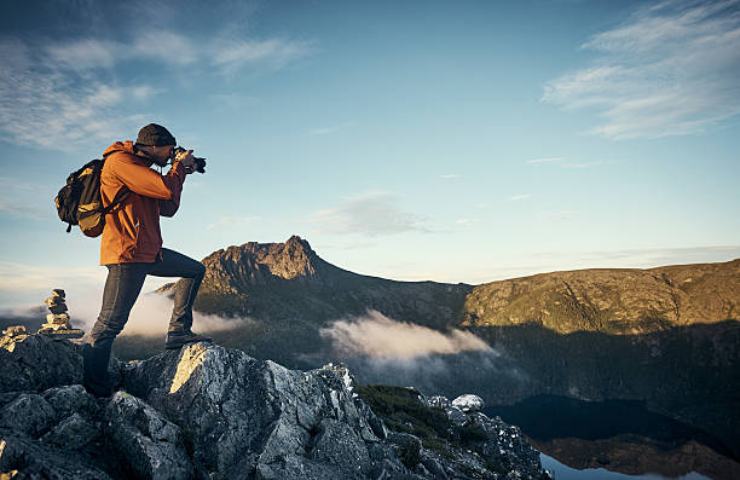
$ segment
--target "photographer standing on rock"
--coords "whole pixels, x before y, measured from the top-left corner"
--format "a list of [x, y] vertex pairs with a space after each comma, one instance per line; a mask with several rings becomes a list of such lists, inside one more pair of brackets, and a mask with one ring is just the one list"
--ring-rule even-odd
[[[177, 252], [163, 248], [159, 220], [160, 215], [171, 217], [178, 211], [182, 189], [186, 176], [196, 170], [202, 171], [205, 161], [192, 156], [192, 151], [176, 150], [176, 140], [165, 127], [151, 123], [140, 130], [136, 142], [117, 142], [108, 147], [103, 154], [105, 160], [100, 176], [100, 190], [103, 206], [116, 205], [105, 217], [105, 224], [102, 235], [100, 263], [108, 268], [101, 311], [84, 348], [84, 382], [87, 389], [98, 397], [112, 394], [112, 383], [108, 376], [108, 367], [113, 342], [125, 325], [147, 275], [166, 277], [182, 277], [175, 290], [173, 312], [169, 325], [165, 347], [169, 349], [177, 349], [188, 343], [211, 340], [211, 338], [193, 333], [191, 329], [193, 318], [192, 307], [205, 272], [203, 264]], [[163, 168], [172, 158], [172, 166], [165, 176], [150, 168], [153, 163]]]

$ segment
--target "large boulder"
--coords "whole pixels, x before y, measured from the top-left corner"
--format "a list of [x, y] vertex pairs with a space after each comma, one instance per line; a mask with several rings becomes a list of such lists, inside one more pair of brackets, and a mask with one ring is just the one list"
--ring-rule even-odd
[[[304, 372], [289, 370], [271, 361], [258, 361], [243, 352], [197, 342], [176, 352], [169, 352], [132, 365], [122, 374], [126, 390], [143, 399], [181, 427], [192, 443], [194, 462], [213, 478], [247, 478], [255, 474], [263, 478], [324, 478], [328, 475], [350, 478], [367, 474], [378, 466], [369, 457], [366, 444], [380, 441], [343, 382], [330, 368]], [[295, 466], [300, 458], [301, 469]]]
[[482, 410], [485, 405], [483, 399], [477, 395], [471, 394], [466, 394], [456, 397], [451, 403], [452, 406], [456, 407], [466, 413], [470, 412], [474, 412]]
[[105, 410], [106, 430], [128, 464], [139, 478], [158, 480], [187, 480], [193, 477], [193, 469], [183, 443], [184, 439], [179, 428], [141, 400], [129, 394], [119, 391], [114, 394]]
[[110, 480], [111, 478], [105, 471], [88, 463], [86, 459], [80, 454], [40, 443], [21, 436], [16, 436], [4, 430], [0, 430], [0, 476], [6, 474], [14, 480], [37, 479], [60, 480]]
[[10, 430], [18, 434], [29, 436], [35, 436], [47, 430], [54, 421], [56, 416], [52, 407], [40, 395], [21, 393], [11, 402], [3, 406], [0, 410], [0, 429], [5, 429]]
[[19, 391], [40, 392], [52, 387], [81, 383], [83, 374], [82, 356], [77, 346], [68, 341], [56, 341], [42, 335], [20, 335], [14, 336], [0, 335], [0, 393]]

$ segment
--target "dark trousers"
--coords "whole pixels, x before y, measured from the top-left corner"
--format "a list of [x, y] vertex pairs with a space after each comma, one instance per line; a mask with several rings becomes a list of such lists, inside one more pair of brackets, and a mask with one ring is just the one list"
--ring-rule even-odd
[[110, 358], [112, 345], [116, 337], [123, 329], [128, 320], [130, 312], [140, 292], [147, 275], [162, 277], [183, 277], [175, 287], [173, 312], [169, 324], [168, 333], [177, 333], [190, 331], [193, 319], [192, 307], [205, 272], [205, 268], [202, 263], [172, 250], [162, 248], [162, 259], [153, 263], [135, 263], [106, 265], [109, 270], [104, 290], [101, 312], [90, 333], [84, 356], [85, 362], [85, 384], [93, 388], [98, 387], [104, 388], [107, 383], [107, 369]]

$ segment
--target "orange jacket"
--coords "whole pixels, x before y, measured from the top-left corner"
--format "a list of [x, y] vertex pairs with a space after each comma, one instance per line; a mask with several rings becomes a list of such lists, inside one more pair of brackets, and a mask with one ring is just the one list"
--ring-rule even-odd
[[128, 263], [151, 263], [156, 261], [160, 254], [162, 242], [159, 220], [160, 215], [171, 217], [175, 214], [179, 206], [181, 190], [186, 176], [185, 168], [176, 160], [166, 175], [161, 175], [150, 168], [152, 161], [134, 153], [133, 141], [113, 143], [103, 154], [105, 162], [101, 172], [101, 196], [104, 207], [110, 205], [119, 189], [125, 186], [131, 191], [119, 206], [115, 207], [105, 216], [105, 225], [102, 235], [100, 265]]

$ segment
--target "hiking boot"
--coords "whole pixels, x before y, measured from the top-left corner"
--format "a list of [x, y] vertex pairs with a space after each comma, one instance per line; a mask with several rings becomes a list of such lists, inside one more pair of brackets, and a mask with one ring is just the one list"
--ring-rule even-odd
[[82, 348], [83, 366], [83, 385], [88, 393], [98, 398], [103, 398], [110, 397], [114, 392], [112, 380], [109, 378], [107, 370], [109, 355], [106, 351], [102, 351], [94, 348], [88, 344], [84, 344]]
[[195, 334], [191, 331], [187, 331], [182, 333], [172, 332], [168, 333], [165, 348], [168, 349], [178, 349], [187, 344], [198, 342], [212, 342], [212, 338], [204, 335]]

